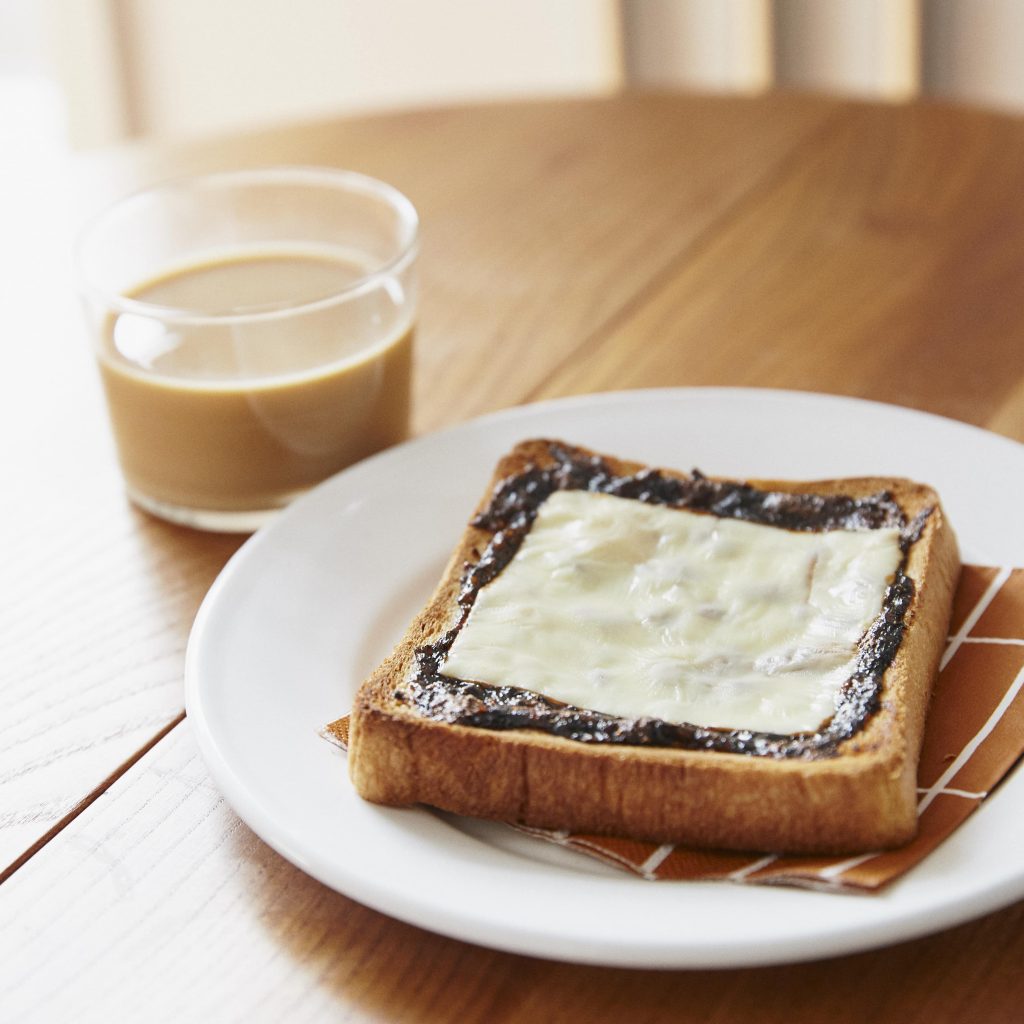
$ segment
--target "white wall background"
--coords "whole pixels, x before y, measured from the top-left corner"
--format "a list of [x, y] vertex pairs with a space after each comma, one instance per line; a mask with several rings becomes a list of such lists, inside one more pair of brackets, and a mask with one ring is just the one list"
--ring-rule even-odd
[[0, 77], [22, 75], [33, 60], [60, 88], [73, 144], [89, 147], [139, 135], [190, 136], [345, 112], [497, 98], [603, 94], [630, 86], [753, 93], [778, 86], [900, 101], [922, 93], [1024, 113], [1024, 0], [0, 0]]
[[134, 134], [195, 135], [341, 112], [481, 99], [611, 92], [623, 85], [618, 0], [47, 0], [55, 64], [65, 85], [76, 143], [87, 146]]

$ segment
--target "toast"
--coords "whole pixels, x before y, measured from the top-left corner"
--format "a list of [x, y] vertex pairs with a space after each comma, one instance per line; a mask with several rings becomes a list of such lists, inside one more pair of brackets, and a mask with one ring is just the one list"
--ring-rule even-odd
[[[355, 788], [364, 799], [386, 805], [425, 804], [457, 813], [552, 828], [714, 848], [809, 853], [853, 853], [901, 845], [916, 832], [916, 772], [930, 691], [945, 642], [959, 564], [956, 540], [933, 489], [907, 480], [882, 477], [815, 481], [733, 481], [648, 467], [556, 441], [524, 440], [502, 458], [432, 597], [391, 654], [359, 688], [351, 715], [348, 765]], [[580, 601], [595, 609], [596, 633], [541, 639], [564, 609], [525, 570], [538, 549], [542, 566], [557, 563], [549, 587], [561, 595], [582, 575], [631, 573], [628, 589], [593, 586]], [[653, 598], [683, 633], [666, 633], [643, 608], [631, 617], [672, 650], [658, 652], [651, 682], [638, 686], [631, 665], [649, 666], [653, 659], [616, 639], [623, 631], [622, 596], [643, 574], [666, 577]], [[811, 613], [784, 594], [805, 584], [835, 606], [854, 642], [799, 639], [782, 659], [756, 650], [765, 622], [782, 636]], [[657, 554], [676, 525], [706, 540], [701, 559], [721, 593], [741, 595], [695, 605], [692, 563]], [[612, 532], [575, 566], [564, 539], [592, 529], [576, 516], [597, 516]], [[682, 677], [696, 679], [669, 715], [629, 712], [635, 701], [677, 699]], [[719, 633], [738, 650], [754, 645], [751, 655], [706, 656]], [[603, 697], [604, 663], [622, 658], [625, 667]], [[698, 658], [665, 683], [664, 658]], [[790, 680], [798, 676], [814, 696], [791, 699]], [[858, 545], [850, 555], [821, 554], [827, 545]], [[449, 663], [473, 669], [468, 678], [444, 670]], [[697, 722], [685, 717], [688, 706], [701, 708]], [[823, 561], [841, 574], [826, 578]], [[593, 692], [593, 701], [566, 698]]]

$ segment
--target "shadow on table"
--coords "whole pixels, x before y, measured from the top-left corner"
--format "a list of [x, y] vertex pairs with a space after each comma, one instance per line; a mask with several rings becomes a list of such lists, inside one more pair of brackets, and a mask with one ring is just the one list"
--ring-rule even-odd
[[[863, 954], [804, 964], [722, 971], [682, 971], [632, 970], [565, 964], [484, 949], [387, 918], [321, 885], [278, 856], [242, 826], [232, 834], [238, 857], [246, 862], [260, 923], [290, 963], [288, 970], [310, 979], [307, 1001], [357, 1005], [368, 1019], [399, 1021], [477, 1020], [495, 1024], [507, 1021], [725, 1021], [792, 1022], [796, 1006], [801, 1019], [853, 1024], [877, 1016], [906, 1022], [957, 1019], [996, 1020], [1006, 1005], [1006, 984], [991, 984], [992, 950], [1000, 950], [1002, 964], [1024, 959], [1024, 903], [938, 935]], [[807, 893], [807, 899], [820, 899], [825, 914], [834, 895]]]

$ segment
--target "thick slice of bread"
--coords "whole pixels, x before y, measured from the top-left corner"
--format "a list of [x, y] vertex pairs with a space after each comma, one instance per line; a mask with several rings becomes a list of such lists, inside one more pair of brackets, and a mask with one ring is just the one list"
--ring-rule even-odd
[[[900, 845], [916, 832], [916, 771], [931, 686], [945, 641], [959, 564], [955, 538], [932, 489], [903, 479], [869, 478], [805, 482], [752, 480], [743, 484], [646, 467], [544, 439], [520, 443], [500, 463], [434, 594], [395, 649], [359, 689], [351, 716], [349, 767], [354, 786], [364, 799], [388, 805], [426, 804], [454, 812], [545, 827], [720, 848], [793, 852], [850, 853]], [[823, 743], [740, 731], [713, 737], [714, 730], [690, 729], [688, 744], [665, 746], [606, 738], [601, 729], [577, 738], [506, 719], [496, 728], [486, 714], [454, 721], [450, 701], [413, 699], [424, 692], [422, 652], [462, 623], [473, 573], [502, 542], [501, 524], [488, 512], [508, 499], [511, 482], [539, 474], [550, 484], [553, 472], [561, 488], [595, 487], [592, 480], [614, 478], [620, 495], [649, 501], [648, 481], [681, 481], [689, 496], [676, 504], [712, 515], [747, 518], [735, 509], [749, 495], [769, 495], [762, 509], [786, 508], [787, 496], [817, 495], [821, 500], [792, 498], [818, 514], [817, 526], [779, 518], [778, 525], [803, 530], [836, 528], [826, 509], [832, 500], [847, 511], [846, 527], [871, 528], [870, 515], [856, 510], [878, 498], [901, 522], [904, 557], [902, 572], [912, 582], [889, 636], [892, 648], [854, 719]], [[590, 483], [564, 468], [567, 458], [589, 467]]]

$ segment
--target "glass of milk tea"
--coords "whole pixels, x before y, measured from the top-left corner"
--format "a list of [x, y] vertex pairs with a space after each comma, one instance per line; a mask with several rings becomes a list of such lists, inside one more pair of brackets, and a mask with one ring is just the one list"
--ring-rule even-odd
[[407, 198], [389, 185], [357, 173], [316, 168], [275, 168], [214, 174], [171, 182], [124, 199], [88, 226], [79, 241], [75, 260], [127, 493], [137, 505], [165, 519], [209, 530], [250, 531], [315, 484], [358, 460], [406, 438], [409, 426], [412, 344], [416, 306], [417, 213]]

